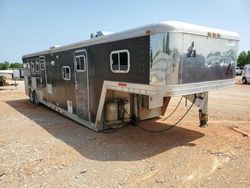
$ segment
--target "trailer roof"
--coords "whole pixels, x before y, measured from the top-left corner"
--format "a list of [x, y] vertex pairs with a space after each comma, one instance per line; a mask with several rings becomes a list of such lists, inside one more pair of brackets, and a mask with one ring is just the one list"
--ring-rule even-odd
[[71, 44], [53, 48], [38, 52], [29, 54], [23, 56], [23, 58], [34, 57], [32, 56], [37, 56], [49, 53], [53, 53], [66, 50], [84, 47], [92, 45], [110, 42], [126, 39], [149, 35], [156, 33], [173, 32], [177, 32], [194, 34], [197, 35], [208, 36], [208, 33], [212, 34], [215, 33], [220, 35], [220, 38], [228, 39], [233, 40], [239, 40], [239, 36], [237, 33], [218, 29], [207, 27], [176, 21], [163, 21], [165, 22], [160, 22], [153, 24], [140, 27], [124, 31], [98, 37], [83, 41]]

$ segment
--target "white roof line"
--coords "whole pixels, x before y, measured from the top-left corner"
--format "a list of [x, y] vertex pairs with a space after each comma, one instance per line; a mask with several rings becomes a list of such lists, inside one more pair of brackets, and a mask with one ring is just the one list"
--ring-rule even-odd
[[165, 21], [161, 22], [158, 22], [153, 24], [140, 27], [137, 28], [124, 31], [98, 37], [79, 42], [63, 46], [34, 53], [28, 54], [23, 56], [23, 58], [29, 58], [27, 57], [37, 56], [48, 53], [53, 53], [65, 50], [83, 47], [98, 44], [120, 40], [121, 40], [138, 37], [141, 36], [150, 35], [145, 31], [150, 31], [150, 34], [173, 31], [173, 32], [177, 32], [190, 33], [194, 34], [207, 36], [208, 32], [220, 33], [222, 38], [230, 39], [235, 40], [239, 40], [239, 36], [237, 33], [213, 28], [207, 27], [176, 21]]

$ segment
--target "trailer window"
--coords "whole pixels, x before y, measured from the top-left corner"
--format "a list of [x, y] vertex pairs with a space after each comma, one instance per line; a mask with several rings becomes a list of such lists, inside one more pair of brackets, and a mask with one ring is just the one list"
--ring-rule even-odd
[[31, 61], [31, 72], [34, 73], [35, 72], [35, 68], [34, 61]]
[[29, 72], [30, 70], [30, 61], [27, 61], [27, 63], [26, 67]]
[[114, 53], [113, 55], [112, 53], [112, 70], [115, 71], [119, 71], [119, 65], [118, 60], [119, 62], [118, 53]]
[[115, 51], [111, 52], [110, 57], [110, 67], [112, 72], [117, 73], [128, 73], [130, 68], [130, 55], [128, 50], [118, 50], [120, 51]]
[[40, 69], [43, 70], [45, 69], [45, 62], [44, 57], [41, 57], [39, 61], [40, 61]]
[[64, 80], [70, 80], [71, 78], [70, 67], [68, 66], [63, 66], [62, 69], [62, 76]]
[[76, 67], [76, 71], [80, 72], [84, 72], [86, 69], [86, 57], [83, 55], [79, 55], [81, 56], [76, 56], [76, 60], [75, 63]]
[[39, 62], [37, 60], [35, 63], [35, 71], [38, 72], [39, 72]]

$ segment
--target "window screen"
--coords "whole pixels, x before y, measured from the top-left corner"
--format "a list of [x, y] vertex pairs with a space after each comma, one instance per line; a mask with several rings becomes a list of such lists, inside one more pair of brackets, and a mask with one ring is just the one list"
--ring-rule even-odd
[[117, 73], [125, 73], [129, 72], [130, 66], [130, 55], [128, 50], [118, 50], [120, 51], [115, 51], [111, 52], [110, 59], [110, 65], [112, 72]]
[[120, 70], [127, 70], [128, 68], [128, 53], [124, 52], [121, 52], [120, 55]]
[[70, 80], [71, 78], [70, 67], [68, 66], [63, 66], [62, 69], [62, 76], [64, 80]]
[[119, 62], [118, 57], [118, 53], [114, 53], [113, 55], [112, 53], [112, 68], [115, 72], [116, 71], [118, 70], [119, 72], [119, 64], [118, 60]]

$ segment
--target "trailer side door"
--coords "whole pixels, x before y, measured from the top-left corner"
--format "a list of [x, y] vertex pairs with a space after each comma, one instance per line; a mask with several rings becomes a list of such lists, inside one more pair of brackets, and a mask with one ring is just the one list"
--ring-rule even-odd
[[89, 107], [89, 95], [88, 76], [88, 72], [87, 53], [85, 49], [81, 50], [79, 50], [75, 51], [74, 55], [75, 73], [75, 83], [76, 97], [77, 113], [78, 117], [87, 121], [91, 120], [90, 119]]

